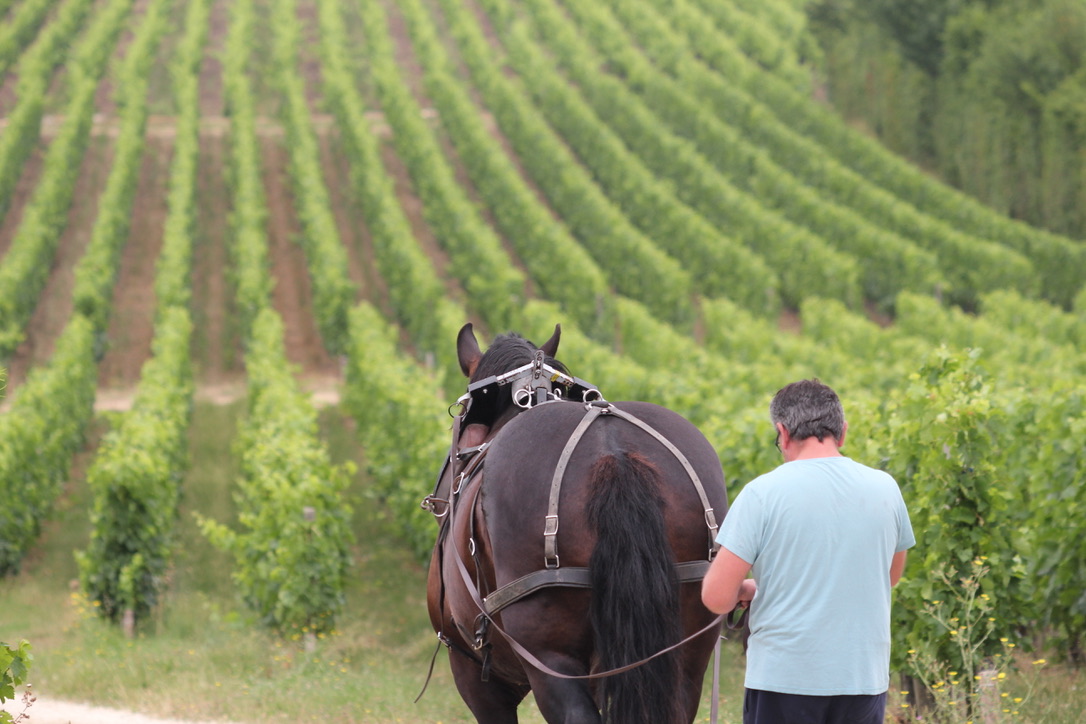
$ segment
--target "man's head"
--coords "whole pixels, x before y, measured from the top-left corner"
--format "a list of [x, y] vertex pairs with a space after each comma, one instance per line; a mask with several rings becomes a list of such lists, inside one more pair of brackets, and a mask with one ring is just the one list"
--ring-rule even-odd
[[780, 389], [775, 395], [770, 405], [770, 419], [775, 426], [780, 423], [794, 440], [799, 441], [815, 436], [821, 443], [827, 437], [839, 442], [843, 441], [846, 426], [842, 404], [833, 389], [816, 379], [796, 381]]

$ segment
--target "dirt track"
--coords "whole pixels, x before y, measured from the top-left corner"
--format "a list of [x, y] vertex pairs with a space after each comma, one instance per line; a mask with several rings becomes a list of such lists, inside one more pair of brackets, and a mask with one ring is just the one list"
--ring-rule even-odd
[[[227, 722], [213, 722], [155, 718], [132, 712], [71, 702], [58, 701], [39, 697], [27, 711], [29, 716], [28, 724], [230, 724]], [[20, 699], [0, 705], [0, 711], [7, 711], [16, 716], [23, 711], [23, 705]]]

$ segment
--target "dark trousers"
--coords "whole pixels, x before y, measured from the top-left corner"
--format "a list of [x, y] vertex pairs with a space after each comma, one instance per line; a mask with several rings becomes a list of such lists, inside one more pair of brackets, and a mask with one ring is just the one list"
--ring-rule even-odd
[[878, 695], [848, 695], [820, 696], [802, 695], [747, 689], [745, 695], [743, 717], [743, 724], [883, 724], [887, 696], [885, 692]]

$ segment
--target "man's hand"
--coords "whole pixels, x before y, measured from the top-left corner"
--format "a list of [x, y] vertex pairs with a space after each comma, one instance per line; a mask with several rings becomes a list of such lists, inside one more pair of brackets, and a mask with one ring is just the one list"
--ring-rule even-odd
[[757, 585], [755, 579], [743, 579], [739, 590], [737, 608], [749, 609], [752, 601], [757, 591]]
[[702, 601], [709, 610], [715, 613], [728, 613], [745, 599], [748, 606], [756, 590], [755, 581], [746, 578], [752, 565], [740, 558], [726, 548], [720, 547], [702, 583]]

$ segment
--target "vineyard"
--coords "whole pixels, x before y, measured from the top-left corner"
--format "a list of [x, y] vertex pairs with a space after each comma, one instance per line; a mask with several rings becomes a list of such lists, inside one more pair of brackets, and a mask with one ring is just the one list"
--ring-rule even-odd
[[[561, 360], [610, 399], [644, 399], [679, 410], [701, 428], [718, 449], [731, 492], [777, 463], [766, 407], [774, 391], [793, 379], [817, 376], [840, 391], [851, 428], [846, 454], [891, 472], [901, 484], [919, 541], [895, 598], [895, 668], [907, 671], [906, 651], [922, 648], [955, 665], [951, 633], [920, 615], [927, 602], [950, 599], [940, 566], [955, 580], [980, 561], [979, 590], [992, 599], [990, 637], [976, 656], [993, 656], [1002, 637], [1081, 664], [1086, 653], [1086, 470], [1079, 461], [1086, 420], [1086, 244], [1002, 216], [903, 161], [843, 122], [821, 101], [804, 57], [804, 15], [799, 0], [0, 0], [0, 358], [8, 376], [0, 418], [0, 576], [33, 574], [36, 547], [59, 502], [84, 489], [89, 536], [75, 546], [79, 590], [107, 620], [144, 632], [163, 603], [191, 504], [193, 409], [197, 401], [244, 401], [221, 465], [236, 473], [222, 492], [237, 504], [232, 520], [200, 515], [198, 529], [230, 562], [233, 586], [258, 621], [279, 636], [324, 636], [358, 615], [343, 593], [354, 557], [367, 555], [351, 515], [356, 506], [383, 506], [416, 563], [425, 561], [436, 529], [420, 507], [448, 446], [449, 406], [465, 389], [454, 351], [458, 329], [470, 320], [486, 339], [511, 329], [538, 340], [562, 324]], [[314, 397], [331, 397], [349, 425], [361, 468], [333, 456]]]

